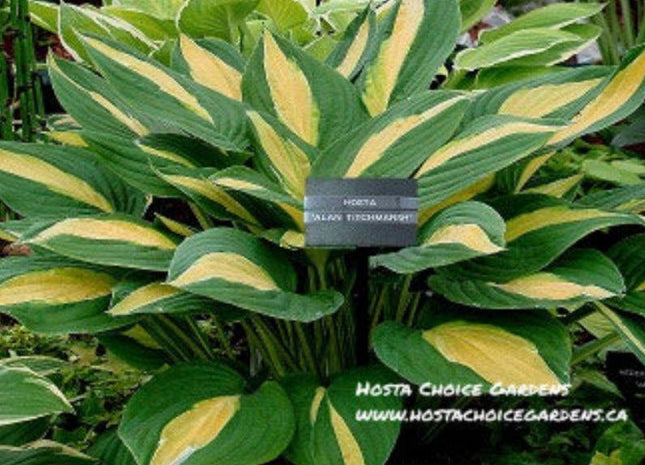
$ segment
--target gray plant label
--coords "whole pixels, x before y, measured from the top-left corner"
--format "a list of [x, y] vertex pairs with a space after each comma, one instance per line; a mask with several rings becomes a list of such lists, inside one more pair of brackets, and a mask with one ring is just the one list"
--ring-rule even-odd
[[313, 178], [308, 180], [306, 188], [305, 207], [306, 245], [310, 247], [403, 247], [415, 244], [417, 231], [418, 211], [417, 184], [415, 180], [405, 179], [337, 179]]

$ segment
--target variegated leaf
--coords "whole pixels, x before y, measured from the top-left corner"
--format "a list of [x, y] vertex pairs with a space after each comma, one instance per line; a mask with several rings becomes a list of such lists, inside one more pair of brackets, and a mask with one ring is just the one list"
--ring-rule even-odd
[[327, 63], [348, 79], [353, 80], [361, 71], [372, 52], [373, 45], [376, 41], [377, 28], [374, 10], [370, 6], [353, 20], [343, 34], [340, 40], [326, 60]]
[[51, 334], [76, 333], [94, 333], [113, 329], [132, 323], [132, 318], [118, 321], [106, 314], [112, 293], [112, 289], [118, 280], [105, 270], [98, 270], [83, 264], [58, 258], [22, 257], [3, 258], [3, 266], [0, 272], [0, 312], [11, 315], [32, 331]]
[[[526, 64], [527, 59], [536, 57], [557, 47], [563, 46], [570, 47], [580, 46], [582, 42], [578, 35], [567, 31], [536, 28], [514, 32], [498, 40], [473, 48], [467, 49], [459, 53], [455, 59], [455, 67], [469, 71], [496, 66], [503, 64], [512, 64], [521, 58], [525, 61], [518, 64]], [[536, 65], [545, 64], [536, 61]]]
[[44, 218], [77, 215], [120, 212], [140, 212], [142, 208], [142, 198], [100, 166], [90, 152], [72, 147], [58, 147], [53, 145], [0, 142], [0, 198], [15, 211], [23, 215]]
[[529, 120], [521, 118], [500, 115], [482, 117], [471, 124], [451, 141], [429, 155], [414, 176], [418, 179], [420, 203], [422, 209], [429, 208], [476, 183], [491, 174], [530, 155], [542, 147], [560, 127], [552, 122], [543, 120]]
[[493, 209], [482, 203], [476, 202], [463, 202], [447, 208], [434, 216], [419, 230], [418, 246], [406, 248], [399, 251], [372, 257], [370, 262], [374, 266], [382, 266], [399, 273], [414, 273], [430, 268], [443, 266], [480, 256], [498, 253], [503, 250], [505, 225], [503, 219]]
[[341, 75], [282, 38], [266, 31], [259, 43], [250, 61], [243, 78], [243, 90], [244, 100], [259, 112], [273, 115], [302, 140], [312, 146], [323, 148], [327, 147], [347, 132], [348, 128], [353, 128], [367, 119], [355, 87]]
[[348, 178], [365, 177], [409, 177], [426, 160], [428, 156], [441, 148], [450, 138], [456, 130], [469, 103], [465, 96], [455, 92], [434, 91], [419, 94], [408, 100], [392, 107], [386, 112], [351, 132], [327, 149], [315, 163], [312, 175], [319, 177], [344, 177]]
[[149, 133], [150, 122], [139, 115], [135, 115], [129, 106], [112, 91], [105, 80], [90, 71], [75, 63], [57, 58], [50, 54], [48, 58], [48, 67], [57, 98], [69, 114], [77, 121], [82, 122], [83, 129], [115, 134], [124, 137], [142, 136]]
[[303, 201], [306, 181], [311, 172], [311, 166], [318, 157], [317, 150], [305, 143], [278, 120], [272, 116], [254, 111], [248, 111], [248, 116], [251, 122], [256, 143], [260, 156], [260, 160], [265, 171], [281, 185], [286, 192], [299, 201]]
[[417, 92], [427, 89], [438, 69], [452, 51], [458, 35], [460, 18], [459, 8], [456, 0], [401, 0], [394, 3], [379, 26], [379, 39], [377, 49], [366, 65], [360, 80], [363, 101], [372, 117], [382, 113], [393, 103], [410, 96]]
[[377, 327], [373, 336], [375, 351], [380, 360], [409, 381], [418, 384], [430, 382], [436, 385], [449, 385], [482, 384], [486, 390], [496, 384], [505, 386], [514, 385], [555, 388], [568, 383], [571, 346], [567, 329], [545, 311], [521, 312], [497, 312], [469, 311], [461, 309], [447, 310], [427, 315], [420, 329], [414, 329], [395, 322], [386, 322]]
[[114, 39], [143, 53], [148, 53], [154, 46], [153, 42], [133, 25], [114, 17], [107, 16], [98, 9], [91, 6], [81, 7], [67, 3], [63, 3], [59, 10], [58, 33], [65, 48], [76, 60], [91, 62], [90, 56], [78, 33], [93, 34], [101, 37]]
[[500, 309], [548, 308], [581, 304], [585, 302], [604, 300], [620, 295], [626, 290], [622, 277], [615, 264], [600, 252], [593, 250], [573, 250], [563, 256], [543, 271], [519, 277], [503, 283], [472, 280], [460, 280], [456, 277], [434, 276], [430, 278], [429, 285], [436, 292], [454, 302], [478, 308]]
[[242, 151], [246, 148], [246, 118], [241, 104], [199, 84], [145, 56], [114, 41], [98, 39], [94, 37], [84, 37], [84, 44], [93, 61], [109, 84], [123, 100], [130, 102], [137, 111], [148, 115], [152, 118], [178, 130], [184, 131], [209, 143], [227, 150]]
[[356, 418], [356, 410], [361, 409], [397, 410], [403, 406], [400, 398], [386, 397], [356, 396], [357, 384], [384, 385], [397, 382], [397, 377], [381, 366], [375, 366], [356, 369], [344, 373], [332, 380], [329, 386], [322, 385], [313, 377], [298, 375], [286, 377], [281, 383], [293, 403], [296, 417], [296, 432], [290, 445], [285, 454], [289, 461], [297, 465], [311, 465], [322, 463], [333, 465], [383, 465], [391, 453], [401, 425], [396, 422], [359, 422]]
[[73, 408], [62, 392], [48, 379], [26, 368], [18, 367], [8, 367], [0, 366], [0, 417], [0, 426], [10, 425], [60, 413], [73, 413]]
[[507, 243], [506, 250], [493, 256], [483, 257], [441, 269], [440, 273], [447, 273], [455, 279], [474, 279], [502, 283], [526, 275], [535, 273], [551, 263], [576, 242], [591, 233], [607, 227], [628, 224], [645, 226], [645, 220], [635, 215], [620, 212], [590, 208], [581, 208], [557, 198], [533, 194], [524, 194], [495, 200], [491, 205], [506, 219], [506, 228], [505, 239]]
[[286, 394], [275, 381], [267, 381], [251, 391], [247, 387], [247, 381], [226, 365], [215, 363], [190, 363], [175, 366], [157, 376], [141, 388], [129, 402], [119, 429], [119, 435], [133, 454], [139, 465], [169, 465], [179, 463], [186, 465], [223, 462], [234, 465], [267, 463], [276, 458], [288, 445], [294, 430], [293, 410]]
[[483, 30], [479, 37], [480, 41], [484, 43], [489, 43], [498, 40], [515, 32], [523, 30], [539, 28], [560, 29], [578, 22], [582, 19], [588, 18], [597, 14], [604, 8], [604, 4], [598, 3], [555, 3], [534, 10], [500, 27], [493, 29]]
[[645, 96], [645, 44], [630, 51], [612, 77], [602, 88], [592, 101], [585, 106], [573, 119], [572, 123], [558, 133], [550, 140], [550, 144], [563, 145], [574, 138], [609, 126], [632, 114], [641, 104]]
[[82, 261], [101, 265], [157, 271], [166, 271], [177, 245], [176, 239], [159, 231], [151, 224], [127, 215], [104, 215], [87, 217], [63, 219], [53, 224], [30, 231], [23, 236], [23, 240], [29, 244], [50, 250], [58, 254]]
[[95, 463], [94, 459], [86, 455], [81, 453], [70, 447], [47, 440], [41, 440], [20, 447], [4, 446], [0, 446], [0, 462], [4, 465], [22, 465], [26, 464], [33, 465], [91, 465]]
[[270, 248], [258, 239], [242, 231], [226, 228], [215, 228], [196, 235], [184, 241], [178, 249], [170, 268], [168, 284], [178, 288], [244, 309], [283, 319], [301, 321], [312, 321], [334, 312], [339, 308], [343, 301], [342, 295], [332, 291], [320, 291], [306, 295], [296, 294], [296, 275], [291, 265], [279, 251]]
[[185, 35], [181, 35], [179, 41], [173, 65], [182, 69], [198, 83], [225, 96], [238, 101], [242, 101], [242, 75], [246, 64], [244, 59], [232, 45], [219, 40], [206, 40], [196, 41]]

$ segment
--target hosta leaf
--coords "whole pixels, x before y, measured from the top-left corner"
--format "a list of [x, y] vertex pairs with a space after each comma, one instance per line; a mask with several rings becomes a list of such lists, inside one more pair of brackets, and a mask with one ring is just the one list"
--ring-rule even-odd
[[229, 304], [248, 310], [283, 319], [301, 321], [312, 321], [336, 311], [342, 303], [343, 299], [341, 295], [332, 291], [320, 291], [307, 295], [299, 295], [295, 293], [296, 275], [291, 265], [282, 254], [269, 248], [258, 239], [242, 231], [226, 228], [215, 228], [186, 239], [178, 249], [170, 268], [168, 283], [173, 286]]
[[582, 238], [595, 231], [612, 226], [628, 224], [645, 225], [645, 221], [637, 216], [629, 214], [592, 208], [581, 208], [556, 198], [531, 194], [526, 194], [499, 199], [493, 202], [493, 206], [506, 220], [506, 250], [495, 255], [476, 259], [442, 269], [442, 271], [460, 279], [473, 279], [497, 282], [505, 282], [540, 270], [551, 263], [572, 245]]
[[112, 288], [116, 283], [116, 278], [105, 272], [92, 269], [84, 265], [62, 259], [23, 257], [3, 259], [3, 267], [0, 271], [0, 312], [8, 314], [16, 318], [25, 326], [33, 331], [50, 334], [99, 332], [116, 328], [131, 323], [131, 319], [118, 321], [106, 314], [112, 293]]
[[354, 79], [362, 69], [367, 59], [370, 57], [377, 32], [375, 13], [372, 8], [366, 8], [363, 13], [355, 18], [343, 34], [340, 40], [326, 60], [327, 64], [333, 67], [341, 74], [349, 79]]
[[276, 458], [288, 445], [294, 430], [293, 410], [286, 394], [276, 382], [268, 381], [251, 393], [245, 388], [246, 380], [225, 365], [214, 363], [193, 363], [175, 366], [156, 377], [141, 388], [129, 402], [118, 433], [133, 454], [139, 465], [168, 465], [180, 462], [185, 465], [204, 465], [212, 463], [225, 463], [229, 465], [246, 465], [266, 463]]
[[295, 465], [310, 465], [322, 463], [332, 465], [383, 465], [391, 452], [399, 433], [400, 425], [395, 422], [359, 422], [356, 418], [356, 411], [373, 409], [384, 410], [398, 410], [403, 406], [400, 398], [388, 397], [356, 396], [356, 390], [358, 383], [385, 384], [397, 382], [397, 377], [379, 365], [351, 370], [334, 378], [329, 386], [322, 386], [315, 378], [299, 375], [295, 375], [285, 378], [282, 383], [294, 406], [296, 417], [296, 433], [285, 455]]
[[79, 452], [69, 447], [49, 441], [43, 440], [21, 447], [0, 446], [0, 462], [4, 465], [91, 465], [96, 463], [94, 459]]
[[[324, 148], [334, 142], [350, 128], [354, 127], [367, 119], [354, 86], [331, 68], [316, 60], [284, 39], [266, 31], [252, 56], [243, 79], [243, 98], [257, 111], [273, 115], [306, 143]], [[288, 88], [283, 84], [289, 82]]]
[[107, 349], [109, 356], [114, 356], [120, 360], [137, 369], [145, 371], [152, 371], [160, 369], [170, 361], [168, 357], [160, 345], [154, 340], [150, 334], [139, 325], [135, 325], [124, 331], [116, 332], [101, 333], [97, 337], [100, 343]]
[[58, 27], [59, 5], [45, 1], [29, 0], [29, 16], [33, 23], [49, 32], [54, 33], [58, 33]]
[[555, 47], [566, 44], [575, 45], [580, 45], [581, 39], [575, 34], [565, 31], [546, 29], [528, 29], [518, 31], [493, 42], [475, 48], [467, 49], [459, 53], [455, 59], [455, 65], [458, 69], [469, 70], [475, 70], [494, 66], [513, 61], [522, 57], [531, 57], [545, 52]]
[[0, 427], [0, 446], [19, 446], [42, 439], [50, 428], [51, 426], [51, 417], [42, 417], [34, 420]]
[[89, 449], [88, 453], [93, 457], [99, 460], [101, 464], [108, 465], [137, 465], [131, 453], [119, 437], [116, 430], [111, 430], [104, 433], [98, 438], [93, 446]]
[[392, 107], [386, 112], [353, 131], [327, 149], [314, 166], [313, 175], [320, 177], [409, 177], [429, 155], [442, 147], [455, 132], [469, 103], [465, 96], [452, 92], [435, 91], [420, 94]]
[[579, 205], [604, 209], [609, 209], [634, 213], [640, 213], [645, 211], [645, 184], [633, 186], [629, 186], [606, 190], [602, 190], [588, 195], [582, 198], [578, 202]]
[[416, 92], [427, 89], [437, 70], [452, 51], [459, 32], [460, 13], [457, 0], [403, 0], [395, 3], [380, 26], [380, 38], [376, 52], [365, 68], [361, 80], [363, 100], [371, 115], [375, 116], [385, 111], [391, 103], [408, 97]]
[[0, 366], [9, 367], [27, 368], [42, 376], [48, 377], [59, 372], [63, 368], [68, 367], [68, 362], [64, 361], [60, 359], [48, 356], [32, 355], [28, 356], [18, 356], [2, 359], [0, 361]]
[[611, 304], [623, 310], [635, 313], [645, 317], [645, 234], [638, 234], [630, 237], [620, 242], [610, 249], [608, 255], [612, 258], [619, 268], [624, 277], [628, 292], [624, 298], [612, 300]]
[[163, 179], [183, 192], [208, 213], [217, 218], [240, 221], [251, 227], [263, 226], [267, 228], [284, 227], [304, 229], [304, 215], [301, 204], [282, 192], [280, 188], [258, 173], [246, 167], [239, 166], [216, 172], [209, 170], [195, 170], [175, 168], [163, 170], [160, 175]]
[[278, 186], [252, 170], [241, 166], [229, 168], [218, 172], [209, 177], [210, 183], [222, 189], [242, 204], [263, 225], [268, 228], [273, 227], [286, 227], [304, 231], [304, 216], [302, 203], [283, 193]]
[[558, 29], [575, 23], [582, 19], [593, 16], [601, 11], [605, 5], [598, 3], [556, 3], [540, 8], [536, 9], [498, 28], [485, 30], [482, 31], [479, 38], [481, 42], [486, 43], [498, 40], [515, 32], [529, 29], [540, 28]]
[[120, 177], [127, 183], [147, 194], [151, 194], [161, 197], [180, 197], [179, 191], [160, 178], [158, 170], [176, 167], [184, 167], [193, 168], [205, 166], [222, 168], [235, 160], [242, 161], [246, 156], [238, 155], [226, 155], [214, 147], [196, 138], [179, 134], [152, 134], [136, 140], [130, 138], [116, 137], [109, 134], [93, 132], [83, 132], [83, 138], [89, 145], [89, 149], [96, 153], [108, 168]]
[[51, 381], [26, 368], [9, 368], [0, 366], [0, 417], [0, 426], [4, 426], [31, 420], [64, 412], [69, 413], [73, 412], [73, 408], [64, 395]]
[[589, 46], [596, 41], [602, 32], [602, 28], [598, 26], [590, 24], [573, 24], [562, 29], [560, 32], [568, 33], [574, 35], [575, 39], [570, 41], [566, 40], [553, 46], [542, 52], [532, 55], [513, 59], [504, 63], [504, 66], [523, 67], [551, 66], [563, 62]]
[[579, 174], [564, 178], [558, 179], [558, 180], [536, 186], [523, 190], [524, 193], [541, 194], [561, 198], [565, 197], [568, 198], [575, 195], [575, 191], [584, 178], [584, 174]]
[[86, 33], [95, 34], [101, 37], [114, 39], [143, 53], [149, 52], [154, 43], [133, 25], [116, 18], [105, 15], [99, 10], [90, 6], [81, 8], [64, 2], [60, 7], [59, 14], [59, 35], [65, 47], [77, 61], [92, 61], [78, 33]]
[[422, 225], [426, 223], [430, 218], [442, 210], [453, 205], [470, 200], [486, 192], [495, 185], [495, 175], [491, 174], [465, 189], [459, 191], [440, 202], [429, 207], [424, 208], [419, 211], [419, 224]]
[[623, 119], [638, 109], [645, 97], [645, 45], [633, 49], [626, 55], [621, 65], [595, 98], [578, 113], [570, 125], [556, 134], [549, 143], [553, 144], [563, 144], [581, 135], [602, 129]]
[[488, 386], [498, 383], [505, 385], [559, 385], [568, 383], [568, 367], [571, 354], [569, 336], [566, 328], [545, 312], [470, 312], [457, 310], [432, 316], [422, 329], [413, 329], [394, 322], [386, 322], [377, 327], [373, 336], [375, 352], [382, 362], [413, 383], [418, 384], [429, 382], [437, 385], [460, 384], [481, 384]]
[[164, 41], [170, 38], [176, 37], [178, 34], [174, 20], [157, 17], [152, 14], [151, 10], [145, 10], [141, 11], [129, 6], [113, 5], [108, 6], [104, 5], [101, 9], [102, 13], [120, 19], [127, 23], [134, 25], [147, 37], [154, 41]]
[[187, 0], [181, 9], [177, 21], [180, 30], [194, 38], [215, 37], [231, 42], [235, 42], [239, 35], [237, 29], [247, 15], [252, 12], [258, 3], [258, 0]]
[[465, 32], [484, 18], [494, 6], [496, 2], [495, 0], [460, 0], [459, 3], [461, 14], [461, 32]]
[[472, 119], [489, 114], [497, 114], [530, 118], [552, 117], [557, 118], [570, 119], [587, 103], [594, 97], [602, 86], [603, 80], [611, 74], [611, 68], [591, 66], [568, 70], [535, 78], [527, 79], [496, 87], [479, 95], [473, 102], [467, 115], [468, 119]]
[[305, 183], [311, 171], [311, 165], [318, 155], [317, 150], [305, 143], [276, 119], [266, 114], [250, 111], [248, 115], [250, 120], [257, 146], [259, 150], [261, 162], [266, 172], [280, 183], [285, 191], [289, 193], [293, 198], [300, 200], [304, 199]]
[[524, 276], [502, 283], [471, 280], [459, 280], [455, 277], [437, 276], [430, 277], [429, 285], [436, 292], [454, 302], [473, 307], [495, 309], [550, 308], [558, 306], [578, 305], [585, 302], [607, 299], [623, 293], [625, 289], [622, 276], [612, 261], [596, 250], [574, 250], [565, 255], [544, 271]]
[[[168, 20], [174, 20], [177, 14], [185, 2], [185, 0], [113, 0], [109, 3], [122, 7], [135, 9], [146, 12], [156, 17]], [[107, 4], [109, 2], [103, 2]]]
[[136, 314], [155, 313], [175, 313], [206, 312], [214, 307], [213, 302], [209, 299], [190, 294], [161, 282], [153, 282], [143, 283], [135, 281], [134, 283], [126, 281], [114, 288], [115, 298], [108, 313], [114, 317], [122, 317]]
[[241, 151], [245, 148], [246, 125], [242, 105], [220, 94], [202, 86], [153, 60], [142, 55], [115, 42], [98, 39], [94, 37], [84, 37], [84, 43], [93, 61], [111, 86], [123, 100], [130, 102], [135, 109], [169, 126], [186, 132], [205, 141], [228, 150]]
[[8, 242], [15, 242], [19, 240], [23, 234], [38, 224], [47, 224], [49, 221], [36, 217], [30, 217], [29, 219], [13, 220], [0, 222], [0, 240]]
[[493, 254], [503, 250], [505, 225], [503, 220], [495, 210], [480, 202], [463, 202], [444, 210], [436, 215], [421, 228], [418, 239], [419, 246], [406, 248], [397, 252], [373, 256], [370, 263], [374, 266], [382, 266], [390, 269], [398, 273], [415, 273], [429, 268], [443, 266], [483, 255]]
[[56, 58], [51, 54], [48, 58], [48, 68], [56, 94], [56, 96], [65, 109], [76, 121], [81, 122], [84, 129], [116, 134], [125, 137], [141, 136], [147, 134], [149, 130], [145, 122], [135, 116], [127, 105], [110, 89], [105, 80], [90, 71], [75, 63]]
[[3, 142], [0, 145], [0, 198], [15, 211], [23, 215], [45, 218], [62, 216], [95, 214], [102, 212], [110, 213], [118, 211], [135, 213], [140, 210], [140, 199], [122, 183], [100, 167], [89, 152], [71, 147], [59, 147], [50, 145]]
[[198, 83], [234, 100], [242, 100], [242, 74], [246, 64], [244, 59], [234, 47], [224, 41], [216, 40], [208, 40], [196, 41], [183, 34], [179, 41], [178, 53], [176, 53], [174, 66], [180, 66]]
[[105, 215], [81, 218], [68, 218], [46, 227], [33, 230], [23, 237], [26, 242], [52, 251], [58, 254], [86, 262], [103, 265], [158, 271], [163, 271], [167, 269], [177, 244], [175, 239], [157, 230], [151, 224], [126, 215]]
[[614, 328], [620, 335], [622, 339], [633, 353], [637, 356], [641, 363], [645, 363], [645, 318], [630, 312], [626, 312], [612, 309], [602, 304], [597, 304], [600, 312], [605, 318], [609, 320]]
[[415, 175], [418, 180], [420, 203], [422, 209], [430, 207], [458, 192], [463, 190], [483, 179], [488, 175], [526, 157], [543, 146], [558, 128], [553, 123], [541, 120], [529, 120], [501, 115], [481, 117], [474, 122], [464, 131], [427, 157]]
[[284, 32], [308, 20], [309, 15], [304, 5], [298, 0], [260, 0], [257, 5], [256, 11], [270, 19], [279, 32]]

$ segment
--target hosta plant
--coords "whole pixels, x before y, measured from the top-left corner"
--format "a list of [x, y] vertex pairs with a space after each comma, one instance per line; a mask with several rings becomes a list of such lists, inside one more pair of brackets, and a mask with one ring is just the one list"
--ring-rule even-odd
[[[58, 143], [0, 144], [0, 196], [22, 219], [0, 224], [2, 239], [28, 245], [32, 255], [0, 260], [0, 310], [36, 332], [93, 334], [122, 360], [155, 374], [130, 400], [119, 429], [100, 440], [95, 453], [109, 463], [161, 464], [205, 464], [250, 465], [270, 462], [280, 456], [297, 465], [386, 463], [401, 430], [396, 422], [359, 422], [356, 409], [397, 409], [401, 398], [354, 396], [357, 382], [387, 383], [405, 380], [413, 383], [561, 385], [569, 382], [573, 344], [566, 326], [595, 314], [613, 328], [576, 354], [574, 362], [621, 339], [645, 362], [645, 244], [642, 188], [626, 188], [582, 198], [562, 198], [572, 185], [525, 186], [541, 163], [578, 136], [605, 128], [633, 112], [645, 97], [645, 53], [642, 47], [629, 53], [620, 67], [576, 68], [479, 92], [428, 90], [435, 74], [452, 52], [461, 26], [456, 0], [405, 0], [393, 4], [379, 22], [370, 7], [357, 16], [325, 63], [267, 29], [248, 60], [226, 42], [179, 37], [168, 67], [114, 40], [88, 33], [75, 36], [91, 67], [50, 57], [49, 70], [57, 96], [72, 119], [50, 136]], [[419, 183], [420, 219], [417, 245], [398, 251], [371, 251], [369, 276], [360, 266], [364, 251], [311, 249], [304, 244], [303, 198], [309, 177], [415, 178]], [[70, 405], [32, 366], [4, 368], [0, 425], [14, 426], [70, 410]], [[37, 463], [55, 463], [53, 457], [71, 454], [63, 446], [38, 443], [0, 450], [15, 463], [27, 454], [46, 457]], [[201, 330], [206, 321], [221, 330], [216, 352]], [[367, 286], [368, 303], [355, 298], [358, 289]]]
[[354, 1], [334, 0], [318, 3], [313, 0], [164, 0], [123, 0], [105, 1], [101, 8], [86, 4], [79, 6], [64, 2], [59, 4], [41, 0], [29, 0], [31, 19], [40, 27], [59, 35], [67, 51], [78, 60], [87, 60], [83, 47], [76, 36], [77, 32], [90, 33], [121, 42], [166, 62], [171, 51], [181, 33], [194, 38], [217, 38], [236, 45], [243, 51], [250, 52], [257, 41], [263, 28], [267, 27], [286, 36], [302, 46], [307, 46], [309, 53], [326, 55], [336, 42], [333, 36], [343, 32], [351, 20], [368, 4], [366, 0]]

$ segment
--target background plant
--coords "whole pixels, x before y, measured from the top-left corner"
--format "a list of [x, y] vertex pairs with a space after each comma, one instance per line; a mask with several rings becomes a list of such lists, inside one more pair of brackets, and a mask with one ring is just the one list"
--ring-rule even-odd
[[[49, 70], [59, 99], [72, 119], [54, 124], [50, 144], [1, 144], [0, 197], [23, 218], [0, 225], [4, 239], [30, 245], [32, 255], [3, 259], [0, 269], [0, 309], [36, 332], [51, 334], [94, 334], [109, 351], [138, 368], [157, 373], [130, 401], [118, 431], [100, 439], [97, 455], [144, 463], [172, 463], [186, 453], [186, 464], [218, 460], [241, 464], [266, 463], [281, 455], [296, 464], [345, 463], [358, 456], [366, 464], [385, 463], [398, 437], [399, 424], [357, 423], [355, 408], [398, 408], [400, 400], [355, 398], [353, 391], [358, 380], [451, 383], [567, 383], [571, 367], [621, 339], [643, 360], [643, 280], [642, 187], [628, 187], [579, 198], [568, 183], [526, 186], [544, 160], [581, 135], [601, 130], [633, 113], [645, 96], [645, 55], [640, 47], [628, 54], [621, 66], [565, 70], [475, 93], [428, 88], [452, 51], [461, 26], [457, 2], [411, 0], [392, 4], [380, 17], [368, 7], [352, 22], [325, 64], [270, 30], [264, 32], [249, 59], [224, 41], [181, 36], [170, 54], [170, 67], [124, 44], [91, 32], [76, 35], [77, 51], [97, 74], [80, 64], [49, 57]], [[370, 276], [363, 276], [355, 251], [303, 249], [302, 198], [308, 176], [417, 177], [422, 209], [418, 246], [396, 252], [372, 254]], [[6, 389], [2, 424], [19, 429], [25, 422], [72, 410], [69, 401], [50, 380], [20, 361], [0, 371]], [[0, 450], [8, 463], [34, 455], [44, 462], [85, 463], [88, 459], [59, 445], [41, 444]], [[610, 329], [574, 351], [567, 325], [586, 324], [593, 315], [607, 319]], [[370, 302], [360, 307], [352, 296], [359, 285], [369, 285]], [[371, 359], [358, 333], [371, 329]], [[192, 429], [206, 420], [214, 428]], [[623, 227], [619, 234], [605, 232], [611, 227]], [[207, 336], [213, 327], [216, 344]], [[475, 347], [465, 351], [464, 339]]]

